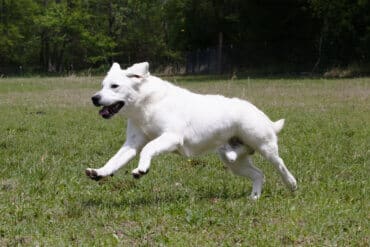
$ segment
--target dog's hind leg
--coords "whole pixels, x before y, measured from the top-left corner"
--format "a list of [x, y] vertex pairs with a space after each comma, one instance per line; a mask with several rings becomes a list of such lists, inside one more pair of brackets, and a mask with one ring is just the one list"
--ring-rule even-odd
[[250, 197], [253, 200], [257, 200], [261, 195], [263, 185], [264, 181], [264, 176], [262, 171], [253, 165], [252, 155], [246, 155], [241, 157], [237, 160], [236, 164], [229, 166], [231, 171], [236, 175], [247, 177], [251, 179], [253, 183], [252, 191]]
[[297, 188], [297, 183], [295, 178], [290, 172], [285, 165], [283, 160], [280, 157], [278, 153], [278, 146], [275, 140], [260, 146], [258, 151], [270, 162], [274, 165], [280, 174], [283, 180], [286, 185], [291, 191], [295, 191]]
[[232, 162], [228, 159], [225, 152], [221, 149], [219, 149], [219, 153], [222, 160], [231, 171], [236, 175], [246, 177], [251, 179], [253, 183], [252, 194], [251, 192], [250, 198], [253, 200], [257, 200], [261, 195], [263, 185], [264, 181], [264, 176], [262, 171], [253, 165], [252, 155], [245, 153], [240, 154], [236, 160]]

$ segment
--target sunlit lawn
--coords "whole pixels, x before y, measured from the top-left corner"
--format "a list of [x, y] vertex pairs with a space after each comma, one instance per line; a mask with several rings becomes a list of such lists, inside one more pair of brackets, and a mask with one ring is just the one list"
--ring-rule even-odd
[[262, 109], [274, 120], [286, 118], [286, 125], [279, 135], [280, 152], [288, 167], [297, 178], [299, 189], [294, 195], [286, 189], [275, 169], [256, 154], [256, 163], [266, 174], [266, 184], [261, 198], [257, 203], [247, 199], [251, 189], [251, 181], [235, 176], [226, 171], [214, 153], [189, 159], [172, 154], [163, 155], [153, 160], [151, 172], [140, 180], [134, 180], [129, 173], [137, 165], [137, 159], [115, 175], [97, 183], [84, 176], [84, 168], [102, 166], [123, 144], [125, 137], [125, 120], [118, 116], [108, 121], [101, 118], [90, 102], [90, 96], [100, 88], [101, 77], [68, 77], [63, 78], [42, 78], [0, 79], [0, 245], [51, 246], [77, 245], [82, 246], [277, 246], [285, 245], [304, 246], [368, 246], [370, 242], [369, 186], [370, 164], [370, 78], [332, 80], [312, 79], [241, 79], [237, 80], [177, 77], [167, 79], [192, 90], [204, 93], [214, 93], [247, 99]]

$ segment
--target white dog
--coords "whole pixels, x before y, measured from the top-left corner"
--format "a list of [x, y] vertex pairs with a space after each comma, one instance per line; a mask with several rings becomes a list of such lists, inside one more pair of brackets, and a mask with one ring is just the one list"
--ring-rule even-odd
[[137, 179], [148, 172], [152, 158], [163, 153], [176, 152], [186, 156], [191, 156], [200, 154], [210, 150], [217, 150], [221, 158], [234, 174], [250, 178], [253, 182], [251, 198], [255, 200], [260, 197], [264, 179], [263, 173], [252, 163], [252, 154], [257, 151], [277, 168], [287, 186], [293, 191], [297, 189], [296, 180], [286, 167], [278, 154], [277, 133], [283, 128], [284, 120], [273, 122], [261, 111], [249, 102], [235, 98], [228, 98], [218, 95], [205, 95], [197, 94], [176, 86], [155, 76], [151, 76], [149, 72], [149, 63], [143, 62], [132, 66], [123, 71], [115, 62], [102, 83], [102, 89], [91, 98], [95, 106], [103, 106], [99, 112], [102, 117], [107, 119], [119, 112], [128, 118], [125, 143], [119, 151], [102, 167], [98, 169], [86, 168], [86, 175], [95, 180], [111, 175], [139, 154], [140, 156], [138, 167], [132, 171], [132, 175]]

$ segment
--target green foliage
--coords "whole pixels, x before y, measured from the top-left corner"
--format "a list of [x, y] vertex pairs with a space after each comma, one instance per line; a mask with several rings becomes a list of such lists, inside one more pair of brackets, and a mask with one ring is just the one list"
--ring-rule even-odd
[[338, 66], [339, 65], [359, 62], [361, 63], [368, 62], [370, 58], [370, 14], [369, 16], [370, 2], [367, 0], [360, 0], [356, 1], [346, 0], [331, 1], [317, 0], [311, 0], [310, 5], [313, 10], [313, 14], [321, 20], [322, 30], [321, 36], [323, 37], [324, 41], [323, 48], [325, 51], [328, 59], [335, 59]]
[[4, 65], [4, 60], [12, 64], [21, 64], [29, 62], [34, 54], [33, 46], [35, 37], [34, 36], [35, 27], [32, 18], [35, 14], [36, 10], [36, 4], [31, 0], [21, 0], [17, 1], [7, 0], [2, 0], [0, 3], [0, 65]]
[[48, 71], [63, 71], [65, 66], [73, 64], [78, 66], [74, 69], [82, 69], [78, 65], [81, 61], [84, 64], [91, 64], [108, 63], [108, 59], [114, 54], [112, 51], [117, 44], [111, 38], [104, 33], [104, 29], [95, 29], [98, 27], [90, 25], [93, 17], [90, 13], [86, 12], [86, 6], [85, 1], [79, 1], [75, 0], [73, 4], [69, 1], [62, 1], [58, 3], [53, 2], [42, 8], [42, 14], [36, 18], [36, 23], [42, 36], [43, 41], [44, 62], [48, 67]]
[[273, 1], [241, 0], [226, 1], [222, 0], [141, 0], [22, 0], [16, 1], [0, 0], [0, 74], [10, 66], [38, 67], [39, 71], [50, 72], [74, 71], [110, 65], [114, 60], [126, 64], [146, 60], [156, 65], [184, 64], [188, 53], [201, 50], [218, 48], [219, 53], [223, 48], [232, 50], [225, 57], [229, 67], [254, 68], [265, 68], [273, 65], [294, 67], [298, 65], [306, 71], [311, 69], [315, 63], [322, 68], [352, 64], [365, 64], [370, 62], [370, 3], [366, 0], [351, 1], [347, 0], [329, 1], [325, 0]]

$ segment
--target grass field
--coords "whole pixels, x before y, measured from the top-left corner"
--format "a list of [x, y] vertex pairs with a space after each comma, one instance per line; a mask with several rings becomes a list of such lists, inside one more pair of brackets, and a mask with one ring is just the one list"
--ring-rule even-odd
[[119, 148], [125, 140], [124, 128], [126, 123], [119, 115], [108, 121], [101, 118], [90, 102], [90, 96], [100, 88], [101, 77], [68, 77], [64, 78], [42, 78], [0, 79], [0, 246], [223, 246], [370, 246], [370, 201], [369, 197], [370, 153], [370, 78], [332, 80], [314, 79], [243, 79], [230, 81], [201, 78], [168, 78], [177, 84], [201, 93], [218, 93], [250, 100], [264, 111], [274, 120], [285, 117], [287, 125], [279, 135], [280, 152], [288, 167], [298, 180], [299, 190], [293, 194], [286, 189], [275, 169], [256, 154], [255, 162], [265, 173], [266, 181], [261, 200], [254, 202], [247, 199], [252, 187], [250, 181], [230, 174], [213, 153], [190, 159], [171, 154], [159, 156], [153, 160], [150, 173], [139, 180], [134, 180], [129, 173], [137, 165], [137, 159], [115, 175], [98, 183], [88, 179], [84, 174], [85, 167], [101, 167]]

